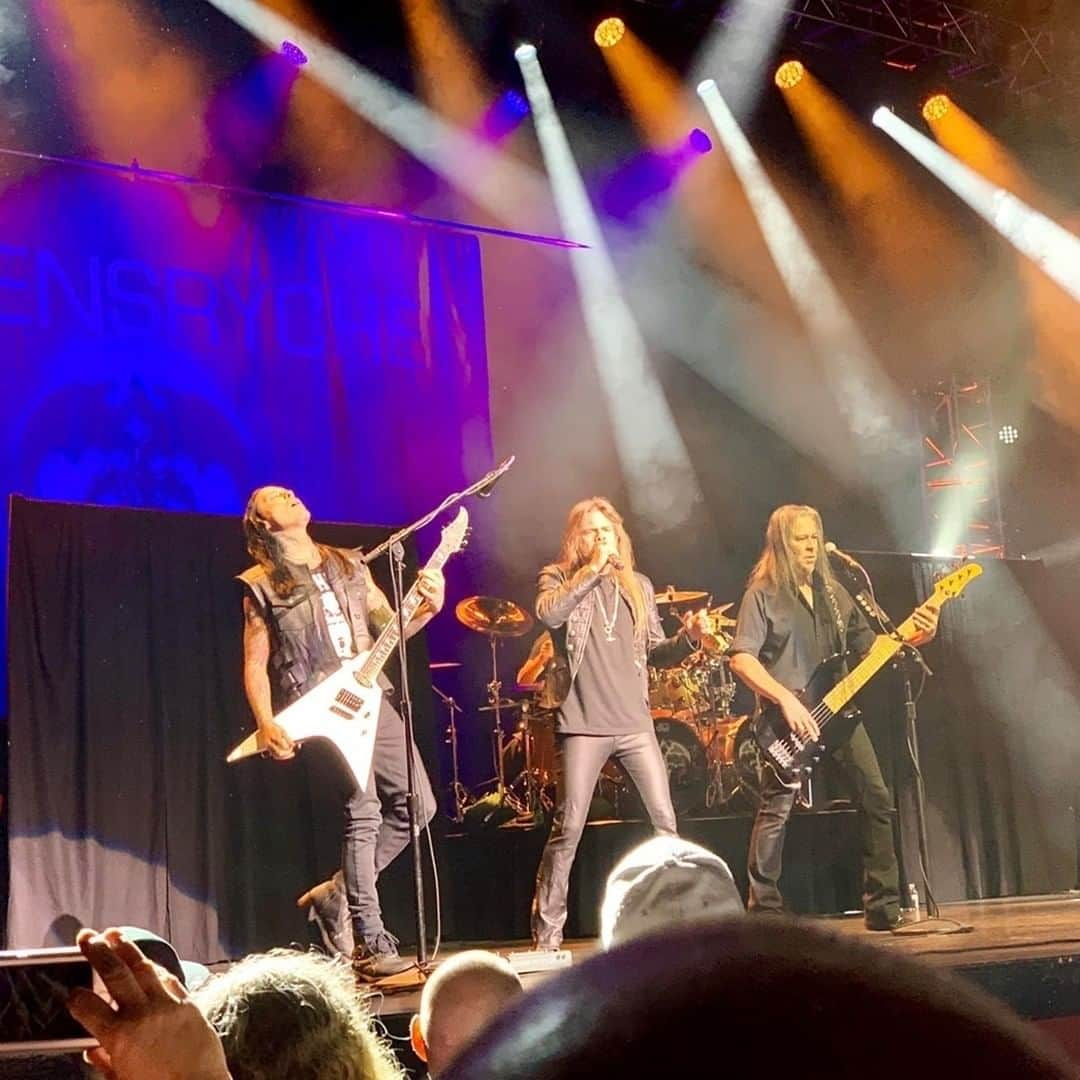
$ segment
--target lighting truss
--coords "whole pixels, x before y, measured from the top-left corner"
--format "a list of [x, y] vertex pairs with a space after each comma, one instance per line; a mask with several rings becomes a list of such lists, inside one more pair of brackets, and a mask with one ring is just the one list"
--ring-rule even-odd
[[916, 419], [922, 443], [922, 495], [925, 531], [934, 550], [944, 547], [957, 556], [1005, 557], [1006, 549], [995, 446], [998, 441], [998, 429], [993, 420], [990, 380], [952, 378], [915, 394]]
[[[839, 52], [878, 43], [884, 64], [911, 71], [934, 58], [945, 59], [952, 80], [975, 80], [984, 86], [1000, 86], [1034, 103], [1073, 100], [1080, 104], [1080, 51], [1075, 34], [1047, 25], [1025, 24], [1004, 15], [1003, 0], [983, 0], [988, 10], [977, 10], [944, 0], [793, 0], [787, 17], [796, 36], [807, 46]], [[729, 3], [718, 17], [728, 19], [734, 7]], [[763, 5], [773, 0], [748, 0]]]

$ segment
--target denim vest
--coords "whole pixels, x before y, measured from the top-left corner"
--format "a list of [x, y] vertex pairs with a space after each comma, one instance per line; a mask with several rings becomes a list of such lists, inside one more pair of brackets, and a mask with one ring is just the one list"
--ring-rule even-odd
[[[261, 566], [253, 566], [238, 577], [267, 624], [271, 639], [271, 653], [268, 667], [274, 712], [279, 711], [339, 668], [341, 664], [327, 627], [320, 593], [307, 566], [290, 565], [297, 584], [289, 596], [281, 597], [273, 589], [267, 571]], [[338, 548], [355, 569], [348, 577], [333, 558], [327, 558], [319, 568], [334, 591], [350, 626], [356, 652], [364, 652], [371, 648], [373, 641], [368, 621], [367, 571], [358, 554]], [[379, 678], [385, 689], [390, 684], [383, 678]]]

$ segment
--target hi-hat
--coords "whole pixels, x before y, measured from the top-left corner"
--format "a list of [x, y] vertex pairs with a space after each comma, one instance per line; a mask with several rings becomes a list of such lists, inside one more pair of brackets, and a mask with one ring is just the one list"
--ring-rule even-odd
[[461, 662], [450, 661], [441, 662], [438, 661], [429, 663], [429, 670], [434, 670], [453, 669], [461, 666]]
[[493, 637], [516, 637], [527, 633], [533, 625], [533, 618], [521, 607], [512, 601], [486, 596], [472, 596], [461, 601], [456, 605], [455, 612], [457, 619], [471, 630]]
[[[499, 711], [503, 711], [523, 708], [528, 703], [527, 699], [522, 699], [500, 698], [498, 705]], [[495, 703], [477, 707], [476, 712], [481, 713], [496, 711]]]
[[667, 588], [655, 594], [655, 599], [658, 604], [665, 604], [687, 602], [704, 598], [708, 595], [705, 591], [691, 590], [676, 590], [672, 585]]

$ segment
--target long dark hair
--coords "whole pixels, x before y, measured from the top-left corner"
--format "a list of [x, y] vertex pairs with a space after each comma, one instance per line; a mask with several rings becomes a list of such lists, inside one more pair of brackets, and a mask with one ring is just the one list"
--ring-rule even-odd
[[[252, 492], [243, 516], [243, 525], [247, 551], [267, 573], [272, 588], [279, 597], [288, 598], [300, 585], [283, 556], [278, 542], [268, 525], [258, 514], [256, 508], [257, 499], [265, 485]], [[340, 549], [315, 542], [324, 562], [330, 560], [348, 577], [352, 577], [354, 570], [353, 564]]]

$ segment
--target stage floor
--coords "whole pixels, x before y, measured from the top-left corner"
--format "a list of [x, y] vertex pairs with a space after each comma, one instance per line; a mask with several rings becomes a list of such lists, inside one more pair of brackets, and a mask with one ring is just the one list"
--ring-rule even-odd
[[[908, 923], [894, 933], [874, 933], [866, 931], [861, 915], [823, 917], [807, 916], [808, 920], [889, 950], [915, 956], [931, 964], [959, 971], [1030, 1019], [1080, 1016], [1080, 891], [1061, 895], [942, 904], [939, 919]], [[419, 1003], [419, 990], [373, 996], [371, 1005], [384, 1019], [415, 1012]], [[528, 941], [445, 944], [437, 959], [444, 959], [465, 948], [488, 948], [503, 953], [530, 948]], [[575, 963], [584, 959], [598, 949], [596, 939], [567, 941]], [[526, 988], [552, 976], [552, 972], [524, 975]], [[967, 928], [959, 932], [942, 932], [957, 926]]]

